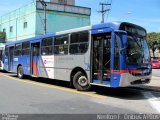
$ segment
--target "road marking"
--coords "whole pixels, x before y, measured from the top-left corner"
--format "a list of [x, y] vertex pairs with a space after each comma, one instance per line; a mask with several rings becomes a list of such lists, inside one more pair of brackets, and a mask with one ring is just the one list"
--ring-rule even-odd
[[4, 74], [1, 74], [0, 72], [0, 76], [1, 75], [5, 77], [9, 78], [16, 81], [21, 82], [28, 84], [31, 84], [43, 87], [52, 88], [50, 89], [55, 89], [68, 92], [79, 94], [87, 96], [96, 98], [101, 99], [107, 98], [106, 97], [106, 96], [99, 95], [83, 92], [79, 92], [81, 91], [74, 90], [67, 88], [60, 87], [58, 86], [48, 85], [44, 83], [40, 83], [33, 81], [35, 82], [31, 81], [27, 80], [28, 81], [24, 80], [23, 80], [16, 78], [11, 77]]
[[152, 107], [158, 111], [160, 114], [160, 100], [154, 96], [151, 92], [142, 92], [145, 98], [147, 98], [149, 102], [152, 106]]
[[149, 83], [151, 84], [146, 84], [146, 86], [153, 87], [160, 87], [160, 84], [153, 84]]

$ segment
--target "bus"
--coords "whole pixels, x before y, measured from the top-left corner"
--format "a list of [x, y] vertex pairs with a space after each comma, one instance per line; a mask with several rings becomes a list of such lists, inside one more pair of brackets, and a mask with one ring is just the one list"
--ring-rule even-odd
[[3, 70], [4, 65], [3, 64], [3, 60], [4, 56], [3, 58], [4, 52], [4, 46], [0, 46], [0, 70]]
[[9, 72], [17, 73], [17, 76], [21, 79], [26, 75], [37, 77], [53, 79], [67, 81], [71, 83], [77, 90], [84, 91], [89, 89], [93, 85], [114, 87], [113, 88], [132, 86], [135, 85], [150, 83], [152, 71], [151, 63], [151, 59], [148, 45], [146, 39], [147, 33], [145, 29], [137, 25], [131, 23], [123, 22], [109, 22], [105, 23], [68, 30], [57, 32], [53, 34], [48, 34], [44, 35], [17, 41], [6, 44], [5, 48], [4, 65], [4, 69]]

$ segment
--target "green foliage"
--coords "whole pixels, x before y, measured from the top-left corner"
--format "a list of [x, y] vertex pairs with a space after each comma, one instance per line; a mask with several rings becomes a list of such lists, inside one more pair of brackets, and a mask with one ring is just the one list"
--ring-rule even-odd
[[160, 33], [150, 32], [152, 33], [148, 33], [147, 35], [147, 39], [149, 44], [149, 46], [153, 53], [153, 56], [155, 56], [154, 53], [156, 49], [159, 49], [160, 51]]
[[0, 43], [4, 43], [5, 41], [5, 35], [6, 37], [5, 33], [1, 32], [0, 33]]

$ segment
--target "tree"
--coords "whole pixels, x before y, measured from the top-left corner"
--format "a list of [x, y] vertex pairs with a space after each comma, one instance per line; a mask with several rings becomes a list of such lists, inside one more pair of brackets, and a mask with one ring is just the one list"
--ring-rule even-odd
[[158, 44], [158, 49], [160, 52], [160, 33], [157, 34]]
[[159, 49], [160, 51], [160, 33], [150, 32], [152, 33], [148, 33], [147, 36], [147, 38], [150, 48], [151, 49], [153, 53], [153, 57], [155, 57], [155, 53], [156, 49]]
[[160, 42], [157, 47], [160, 52]]

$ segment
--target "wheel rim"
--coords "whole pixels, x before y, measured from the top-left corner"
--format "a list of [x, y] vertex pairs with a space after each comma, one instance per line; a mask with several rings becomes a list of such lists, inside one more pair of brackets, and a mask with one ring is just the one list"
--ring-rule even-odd
[[88, 85], [88, 81], [86, 77], [84, 76], [80, 76], [78, 80], [78, 84], [83, 87], [87, 86]]

